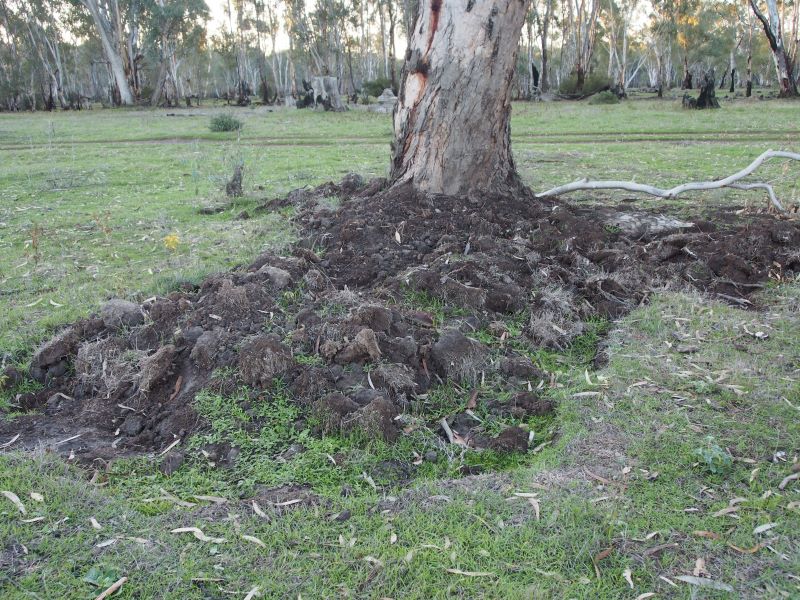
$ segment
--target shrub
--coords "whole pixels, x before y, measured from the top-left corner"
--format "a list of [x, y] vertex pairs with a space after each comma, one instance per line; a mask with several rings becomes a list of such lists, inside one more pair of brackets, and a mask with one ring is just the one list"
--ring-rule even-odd
[[210, 130], [216, 132], [222, 132], [237, 131], [242, 129], [243, 123], [238, 119], [229, 114], [224, 114], [213, 117], [210, 123]]
[[378, 78], [374, 80], [362, 82], [362, 94], [366, 94], [370, 96], [377, 97], [381, 95], [384, 89], [392, 87], [391, 80], [387, 78]]
[[566, 95], [581, 94], [588, 95], [593, 94], [605, 88], [610, 87], [611, 83], [605, 76], [597, 74], [588, 74], [585, 78], [582, 90], [579, 90], [577, 84], [577, 75], [573, 73], [567, 78], [562, 81], [559, 87], [559, 93]]
[[619, 104], [620, 101], [616, 94], [609, 90], [605, 90], [594, 95], [589, 99], [589, 104], [596, 105], [606, 105]]

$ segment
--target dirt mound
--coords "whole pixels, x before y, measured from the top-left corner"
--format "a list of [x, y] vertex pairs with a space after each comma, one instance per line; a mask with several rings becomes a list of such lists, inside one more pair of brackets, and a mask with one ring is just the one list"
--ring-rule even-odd
[[[289, 258], [264, 253], [248, 268], [209, 277], [201, 286], [150, 300], [140, 306], [114, 299], [96, 316], [71, 325], [38, 349], [32, 360], [30, 376], [45, 385], [41, 391], [17, 394], [17, 410], [34, 412], [0, 424], [0, 436], [21, 434], [17, 447], [44, 444], [86, 460], [163, 449], [201, 426], [191, 400], [204, 388], [227, 394], [246, 383], [253, 402], [263, 401], [278, 377], [296, 402], [304, 406], [320, 432], [362, 430], [391, 441], [399, 436], [404, 416], [424, 394], [450, 381], [468, 391], [489, 380], [496, 397], [484, 399], [487, 413], [518, 421], [495, 436], [487, 435], [480, 421], [465, 413], [450, 417], [451, 429], [465, 444], [505, 451], [526, 450], [529, 438], [520, 420], [553, 411], [554, 406], [533, 391], [519, 392], [545, 377], [520, 349], [523, 344], [564, 349], [594, 319], [619, 317], [643, 301], [652, 288], [692, 286], [740, 304], [770, 275], [779, 279], [800, 272], [800, 229], [796, 223], [756, 214], [746, 225], [717, 228], [706, 222], [691, 223], [659, 215], [540, 202], [530, 197], [472, 200], [420, 196], [408, 189], [380, 190], [386, 183], [350, 177], [341, 184], [297, 191], [268, 207], [294, 205], [303, 238]], [[515, 335], [515, 343], [489, 347], [480, 341], [481, 335], [504, 341]], [[331, 196], [340, 199], [340, 208], [332, 208]]]

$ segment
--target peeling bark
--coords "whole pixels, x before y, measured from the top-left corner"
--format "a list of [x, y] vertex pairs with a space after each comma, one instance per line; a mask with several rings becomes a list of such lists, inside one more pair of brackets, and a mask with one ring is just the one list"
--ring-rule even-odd
[[398, 103], [394, 115], [395, 140], [393, 150], [391, 177], [395, 184], [411, 183], [418, 190], [426, 193], [456, 195], [487, 193], [511, 194], [523, 189], [510, 150], [510, 96], [520, 35], [531, 0], [422, 0], [407, 51]]

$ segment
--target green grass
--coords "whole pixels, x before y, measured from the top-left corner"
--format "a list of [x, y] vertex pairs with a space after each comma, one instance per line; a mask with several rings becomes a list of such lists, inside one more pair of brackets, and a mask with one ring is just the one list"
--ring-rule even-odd
[[[357, 434], [317, 437], [315, 416], [295, 405], [280, 386], [257, 395], [242, 387], [227, 397], [205, 390], [195, 403], [210, 425], [185, 443], [186, 462], [168, 477], [151, 457], [119, 460], [87, 471], [47, 454], [0, 453], [0, 489], [15, 492], [28, 509], [25, 516], [0, 495], [0, 598], [95, 598], [107, 581], [129, 577], [118, 598], [241, 598], [257, 586], [262, 598], [634, 598], [648, 592], [675, 598], [788, 598], [800, 596], [799, 482], [777, 489], [799, 451], [800, 286], [772, 286], [759, 301], [765, 310], [749, 313], [690, 295], [662, 294], [618, 323], [599, 321], [564, 354], [526, 348], [517, 339], [528, 314], [507, 318], [507, 341], [481, 330], [474, 335], [493, 351], [508, 343], [556, 375], [545, 393], [558, 402], [557, 415], [525, 422], [547, 446], [535, 454], [502, 455], [447, 446], [416, 414], [445, 415], [466, 406], [471, 390], [454, 385], [439, 387], [411, 412], [405, 435], [391, 445]], [[236, 220], [264, 199], [356, 171], [367, 177], [386, 174], [391, 123], [387, 116], [241, 109], [232, 112], [246, 124], [239, 133], [211, 133], [207, 128], [216, 108], [187, 111], [100, 111], [0, 116], [0, 354], [24, 363], [32, 345], [63, 323], [87, 314], [110, 295], [144, 298], [246, 261], [265, 248], [281, 248], [293, 238], [285, 212]], [[527, 182], [539, 189], [580, 176], [634, 179], [662, 184], [718, 176], [741, 168], [767, 147], [798, 150], [795, 103], [734, 102], [712, 113], [683, 112], [676, 101], [635, 101], [613, 106], [566, 103], [516, 105], [512, 126], [517, 162]], [[246, 196], [216, 215], [201, 216], [197, 208], [227, 203], [220, 190], [238, 160], [244, 162]], [[672, 212], [722, 204], [764, 203], [761, 197], [725, 191], [670, 202]], [[775, 163], [763, 171], [786, 201], [798, 201], [798, 174]], [[675, 578], [691, 573], [700, 557], [713, 580], [734, 587], [734, 593], [691, 587]], [[432, 313], [438, 323], [457, 314], [428, 296], [409, 293], [402, 302]], [[232, 467], [213, 463], [202, 451], [229, 442], [238, 446], [241, 459]], [[604, 334], [610, 337], [610, 364], [599, 372], [590, 370], [594, 347]], [[285, 498], [304, 502], [276, 507], [262, 497], [265, 487], [288, 486]], [[474, 412], [485, 420], [495, 384], [488, 380]], [[193, 526], [225, 542], [203, 542], [172, 529]], [[714, 446], [732, 461], [711, 470], [705, 457]], [[609, 193], [580, 196], [583, 201], [618, 203], [623, 195]], [[676, 335], [701, 348], [694, 354], [675, 353]], [[538, 493], [540, 520], [528, 499], [513, 493]], [[743, 326], [770, 333], [765, 341], [748, 336]], [[173, 233], [181, 240], [172, 252], [162, 238]], [[753, 529], [771, 522], [777, 525], [760, 535]], [[296, 301], [294, 292], [282, 300], [289, 310]], [[224, 497], [221, 505], [194, 496]], [[629, 568], [635, 586], [631, 590], [623, 575]], [[715, 516], [733, 501], [737, 511]], [[254, 513], [253, 497], [269, 518]], [[172, 496], [194, 506], [177, 506]]]
[[[798, 484], [777, 490], [800, 444], [797, 415], [800, 397], [795, 369], [798, 358], [800, 289], [786, 285], [766, 294], [767, 313], [750, 313], [679, 294], [662, 296], [617, 324], [611, 338], [611, 363], [588, 383], [579, 369], [568, 373], [551, 392], [559, 401], [560, 439], [533, 459], [501, 465], [503, 472], [458, 480], [452, 466], [474, 460], [456, 455], [422, 464], [413, 484], [380, 477], [387, 460], [410, 465], [429, 437], [417, 430], [393, 446], [337, 437], [307, 438], [291, 426], [296, 410], [277, 387], [249, 416], [239, 405], [206, 394], [198, 399], [199, 409], [214, 420], [210, 430], [193, 439], [194, 458], [171, 477], [163, 476], [149, 460], [116, 461], [91, 484], [87, 474], [49, 456], [0, 456], [0, 489], [17, 492], [36, 522], [26, 524], [11, 503], [0, 497], [0, 537], [8, 541], [0, 557], [4, 566], [0, 581], [3, 597], [89, 598], [98, 591], [81, 579], [92, 569], [129, 577], [121, 598], [202, 598], [230, 591], [243, 595], [258, 586], [265, 597], [376, 597], [433, 598], [453, 594], [471, 598], [623, 598], [654, 591], [661, 597], [690, 597], [689, 586], [675, 577], [691, 574], [697, 558], [703, 558], [712, 579], [734, 587], [733, 593], [699, 589], [698, 598], [796, 597], [798, 569]], [[250, 500], [262, 486], [309, 482], [315, 501], [291, 509], [259, 502], [269, 519], [255, 515]], [[237, 441], [249, 458], [234, 470], [210, 466], [197, 451], [206, 442], [225, 439]], [[714, 475], [697, 463], [696, 451], [710, 435], [734, 458], [730, 468]], [[665, 344], [676, 330], [703, 337], [699, 352], [690, 356], [673, 353]], [[298, 459], [281, 462], [273, 454], [297, 441], [308, 446]], [[171, 529], [192, 526], [223, 542], [201, 542]], [[745, 335], [743, 325], [768, 325], [771, 337], [763, 342]], [[532, 505], [515, 492], [537, 493], [542, 517], [535, 519]], [[163, 498], [163, 490], [196, 506], [182, 508]], [[222, 496], [229, 501], [218, 507], [195, 496]], [[268, 424], [253, 433], [242, 427], [252, 418]], [[598, 561], [599, 578], [591, 560], [608, 547], [611, 555]], [[732, 515], [714, 516], [733, 501], [738, 510]], [[753, 534], [755, 527], [776, 522], [766, 534]], [[631, 590], [622, 575], [629, 568], [636, 588]], [[447, 569], [490, 574], [469, 577]], [[30, 492], [42, 493], [44, 503], [32, 501]], [[480, 463], [493, 468], [492, 456], [483, 456]], [[783, 450], [788, 462], [771, 462]], [[257, 536], [264, 548], [240, 536]], [[104, 529], [94, 530], [89, 521], [93, 516]], [[697, 536], [697, 531], [710, 532], [719, 539]], [[117, 542], [99, 549], [96, 545], [112, 538]], [[666, 543], [659, 553], [646, 552]]]
[[[355, 171], [367, 177], [387, 174], [391, 125], [390, 117], [357, 111], [341, 114], [291, 110], [241, 109], [232, 113], [246, 124], [241, 132], [213, 133], [207, 129], [212, 115], [228, 111], [211, 107], [177, 111], [173, 117], [164, 111], [90, 111], [50, 114], [0, 115], [0, 253], [0, 353], [23, 359], [31, 346], [59, 324], [73, 320], [112, 296], [143, 298], [174, 286], [177, 279], [196, 280], [208, 272], [226, 269], [291, 238], [283, 213], [246, 220], [235, 219], [242, 210], [252, 211], [259, 201], [305, 185], [313, 185]], [[740, 169], [768, 147], [799, 150], [795, 103], [734, 102], [712, 112], [684, 112], [676, 101], [633, 101], [610, 107], [573, 103], [516, 104], [512, 121], [515, 155], [524, 180], [538, 190], [578, 177], [633, 179], [667, 186], [691, 179], [711, 179]], [[226, 205], [222, 190], [236, 163], [244, 162], [246, 196], [215, 216], [198, 215], [199, 207]], [[763, 179], [774, 182], [784, 202], [797, 201], [800, 181], [797, 171], [776, 163], [763, 166]], [[724, 191], [691, 196], [702, 203], [764, 203], [759, 193]], [[678, 212], [688, 205], [683, 201], [640, 200], [644, 207], [669, 205]], [[595, 193], [588, 199], [617, 202], [629, 194]], [[181, 239], [175, 252], [165, 248], [163, 237], [174, 234]]]

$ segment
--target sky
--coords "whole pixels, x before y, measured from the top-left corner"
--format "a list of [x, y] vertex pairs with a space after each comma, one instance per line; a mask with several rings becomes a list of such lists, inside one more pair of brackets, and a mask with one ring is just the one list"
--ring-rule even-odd
[[228, 27], [227, 6], [227, 0], [206, 0], [206, 3], [209, 9], [211, 17], [210, 26], [212, 30], [217, 31]]

